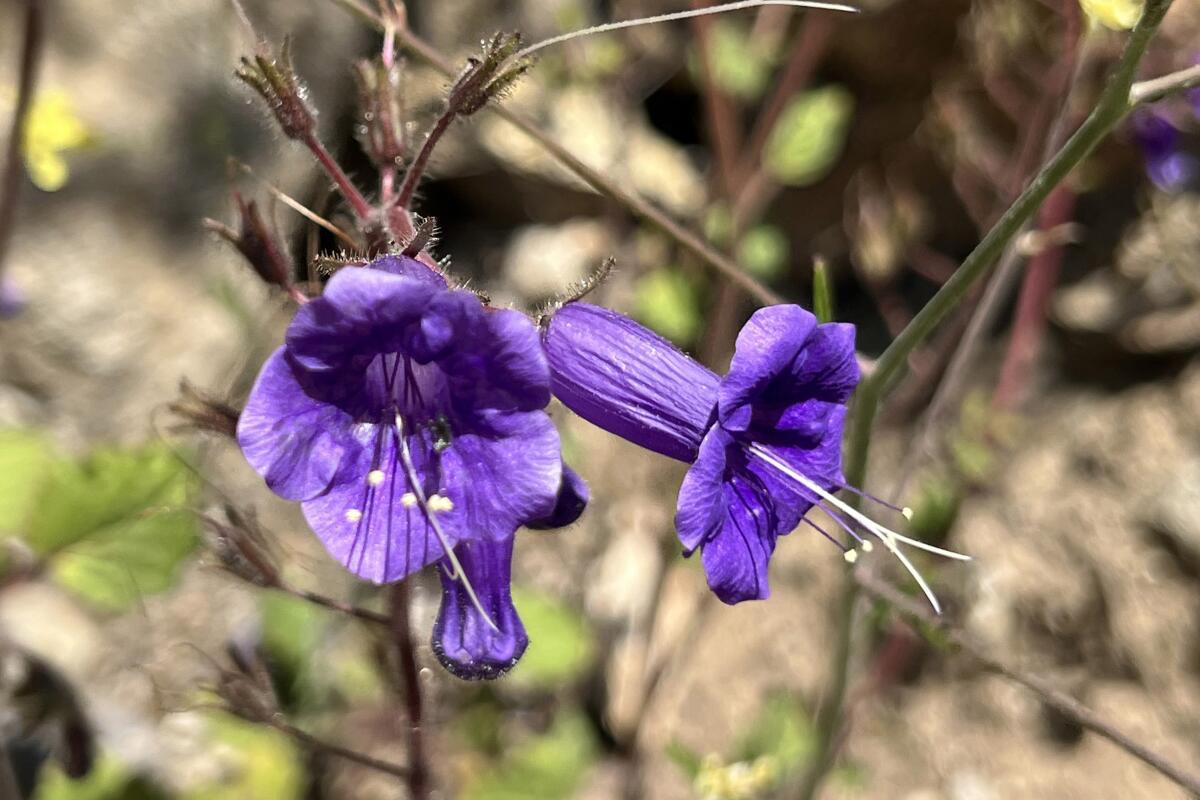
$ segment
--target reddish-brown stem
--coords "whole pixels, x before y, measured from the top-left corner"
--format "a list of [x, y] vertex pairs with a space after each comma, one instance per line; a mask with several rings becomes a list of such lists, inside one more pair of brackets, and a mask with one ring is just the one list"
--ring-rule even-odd
[[741, 176], [748, 176], [757, 169], [763, 148], [779, 116], [796, 93], [809, 83], [816, 68], [824, 55], [837, 23], [833, 15], [819, 14], [805, 15], [802, 28], [776, 87], [762, 112], [755, 121], [739, 170]]
[[360, 224], [369, 221], [372, 216], [372, 209], [370, 204], [362, 194], [355, 186], [338, 163], [314, 133], [310, 133], [302, 138], [302, 142], [312, 153], [324, 171], [334, 183], [343, 197], [347, 201]]
[[22, 45], [20, 57], [16, 105], [13, 112], [0, 185], [0, 275], [2, 275], [6, 257], [15, 224], [17, 202], [23, 169], [21, 163], [25, 125], [34, 92], [44, 39], [42, 7], [40, 0], [25, 0], [26, 11], [22, 33]]
[[318, 738], [282, 720], [277, 720], [271, 723], [275, 729], [287, 735], [309, 750], [337, 757], [398, 778], [407, 780], [411, 774], [406, 767], [375, 758], [371, 756]]
[[[1063, 245], [1053, 240], [1046, 242], [1027, 264], [1019, 293], [1012, 332], [993, 399], [994, 407], [1001, 410], [1014, 410], [1026, 396], [1029, 385], [1031, 368], [1038, 354], [1045, 332], [1047, 315], [1051, 293], [1057, 284], [1063, 259]], [[1073, 214], [1076, 196], [1073, 190], [1066, 186], [1059, 186], [1047, 199], [1039, 214], [1037, 230], [1051, 240], [1055, 230], [1069, 222]]]
[[438, 118], [428, 133], [418, 153], [406, 171], [403, 180], [395, 198], [394, 205], [408, 210], [418, 185], [426, 170], [434, 149], [457, 115], [454, 110], [447, 108]]
[[411, 629], [410, 588], [407, 581], [401, 581], [391, 588], [391, 611], [393, 640], [396, 650], [404, 691], [404, 699], [408, 722], [407, 739], [408, 765], [407, 784], [412, 800], [426, 800], [430, 795], [430, 777], [424, 749], [423, 724], [423, 704], [421, 692], [419, 671], [416, 659], [415, 644]]

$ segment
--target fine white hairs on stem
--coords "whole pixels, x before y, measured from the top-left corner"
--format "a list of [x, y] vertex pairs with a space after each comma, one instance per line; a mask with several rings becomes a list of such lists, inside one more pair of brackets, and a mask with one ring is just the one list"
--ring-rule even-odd
[[544, 48], [578, 38], [622, 29], [654, 24], [766, 6], [780, 6], [853, 13], [857, 13], [860, 9], [844, 4], [803, 0], [739, 0], [718, 5], [602, 24], [552, 37], [524, 48], [514, 56], [514, 60], [522, 59]]

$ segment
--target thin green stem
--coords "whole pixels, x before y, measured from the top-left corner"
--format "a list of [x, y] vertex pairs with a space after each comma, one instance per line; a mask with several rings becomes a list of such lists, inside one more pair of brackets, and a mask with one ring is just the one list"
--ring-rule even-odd
[[[1138, 99], [1131, 96], [1136, 70], [1149, 44], [1173, 0], [1147, 0], [1141, 19], [1130, 34], [1128, 42], [1096, 105], [1079, 129], [1045, 165], [952, 276], [881, 355], [872, 374], [859, 383], [851, 413], [849, 443], [845, 472], [849, 485], [864, 484], [870, 445], [870, 435], [882, 396], [906, 366], [909, 356], [966, 296], [972, 285], [994, 266], [1011, 240], [1035, 214], [1047, 197], [1134, 107]], [[816, 750], [797, 797], [803, 800], [813, 800], [833, 764], [842, 728], [856, 614], [860, 591], [852, 568], [848, 568], [839, 603], [830, 687], [818, 720]]]
[[861, 481], [865, 473], [870, 431], [883, 393], [902, 371], [910, 355], [963, 299], [973, 284], [993, 267], [1010, 241], [1034, 215], [1046, 198], [1134, 107], [1131, 95], [1134, 75], [1149, 42], [1173, 0], [1148, 0], [1141, 20], [1131, 33], [1124, 51], [1095, 107], [1080, 127], [1048, 162], [952, 276], [883, 353], [877, 361], [875, 370], [858, 388], [852, 414], [847, 475], [852, 482]]

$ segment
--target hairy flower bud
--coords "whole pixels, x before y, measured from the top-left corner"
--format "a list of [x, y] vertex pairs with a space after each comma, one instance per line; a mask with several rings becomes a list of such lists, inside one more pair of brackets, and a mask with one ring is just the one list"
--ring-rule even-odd
[[206, 219], [204, 224], [207, 229], [216, 233], [235, 247], [243, 256], [259, 277], [268, 284], [287, 289], [292, 286], [291, 271], [291, 262], [275, 231], [265, 223], [255, 200], [246, 201], [239, 192], [234, 192], [234, 199], [238, 209], [239, 226], [236, 230], [216, 220]]
[[277, 57], [265, 41], [260, 42], [257, 52], [253, 59], [242, 57], [241, 66], [235, 72], [235, 76], [252, 88], [265, 100], [286, 136], [293, 139], [302, 140], [311, 135], [315, 129], [315, 114], [306, 99], [307, 90], [294, 71], [292, 62], [290, 37], [285, 37]]

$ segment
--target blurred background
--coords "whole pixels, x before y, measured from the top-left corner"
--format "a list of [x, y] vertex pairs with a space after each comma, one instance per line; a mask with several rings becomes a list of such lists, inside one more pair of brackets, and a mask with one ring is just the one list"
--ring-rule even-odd
[[[170, 409], [182, 381], [237, 408], [293, 310], [200, 222], [235, 219], [231, 188], [257, 198], [286, 237], [298, 271], [339, 244], [272, 197], [271, 186], [336, 221], [346, 216], [302, 149], [283, 138], [231, 71], [254, 43], [229, 4], [216, 0], [44, 0], [46, 44], [26, 132], [15, 224], [0, 274], [0, 723], [18, 781], [36, 799], [406, 798], [403, 782], [306, 741], [296, 732], [402, 764], [404, 709], [377, 627], [245, 580], [221, 558], [225, 534], [248, 509], [289, 586], [378, 611], [384, 598], [330, 561], [295, 507], [272, 496], [226, 438], [194, 432]], [[921, 348], [885, 406], [866, 489], [915, 509], [914, 534], [976, 557], [969, 566], [921, 561], [956, 624], [989, 654], [1043, 675], [1143, 743], [1183, 766], [1200, 763], [1200, 336], [1200, 97], [1183, 95], [1134, 114], [1052, 197], [994, 274]], [[864, 357], [877, 355], [948, 277], [1092, 104], [1124, 39], [1117, 2], [1062, 0], [863, 0], [857, 17], [768, 8], [581, 39], [548, 50], [505, 101], [583, 161], [701, 235], [788, 301], [811, 306], [814, 260], [829, 265], [837, 319], [856, 323]], [[698, 563], [681, 559], [671, 520], [683, 467], [606, 435], [554, 405], [568, 460], [589, 482], [594, 500], [578, 524], [559, 532], [518, 534], [515, 598], [533, 643], [515, 672], [494, 684], [464, 684], [438, 668], [426, 643], [440, 591], [431, 573], [414, 581], [428, 752], [441, 798], [790, 798], [815, 746], [814, 721], [826, 690], [842, 558], [827, 542], [803, 530], [781, 542], [772, 565], [772, 599], [727, 608], [708, 595]], [[525, 135], [487, 111], [455, 126], [438, 149], [417, 209], [440, 223], [438, 254], [500, 304], [532, 309], [613, 256], [618, 268], [591, 299], [634, 316], [720, 369], [755, 301], [617, 202], [591, 191]], [[844, 735], [825, 798], [1183, 798], [1176, 786], [927, 631], [868, 603], [858, 629]], [[358, 144], [352, 62], [379, 53], [380, 35], [336, 1], [246, 0], [255, 27], [274, 42], [289, 33], [326, 141], [366, 190], [375, 178]], [[496, 30], [520, 30], [529, 42], [588, 25], [684, 8], [662, 0], [410, 0], [410, 28], [459, 64]], [[260, 651], [286, 725], [257, 724], [229, 711], [230, 649]], [[1186, 67], [1200, 57], [1200, 2], [1177, 0], [1143, 65], [1143, 78]], [[13, 118], [24, 2], [0, 2], [0, 137]], [[435, 117], [447, 79], [414, 57], [405, 68], [405, 110], [417, 133]]]

